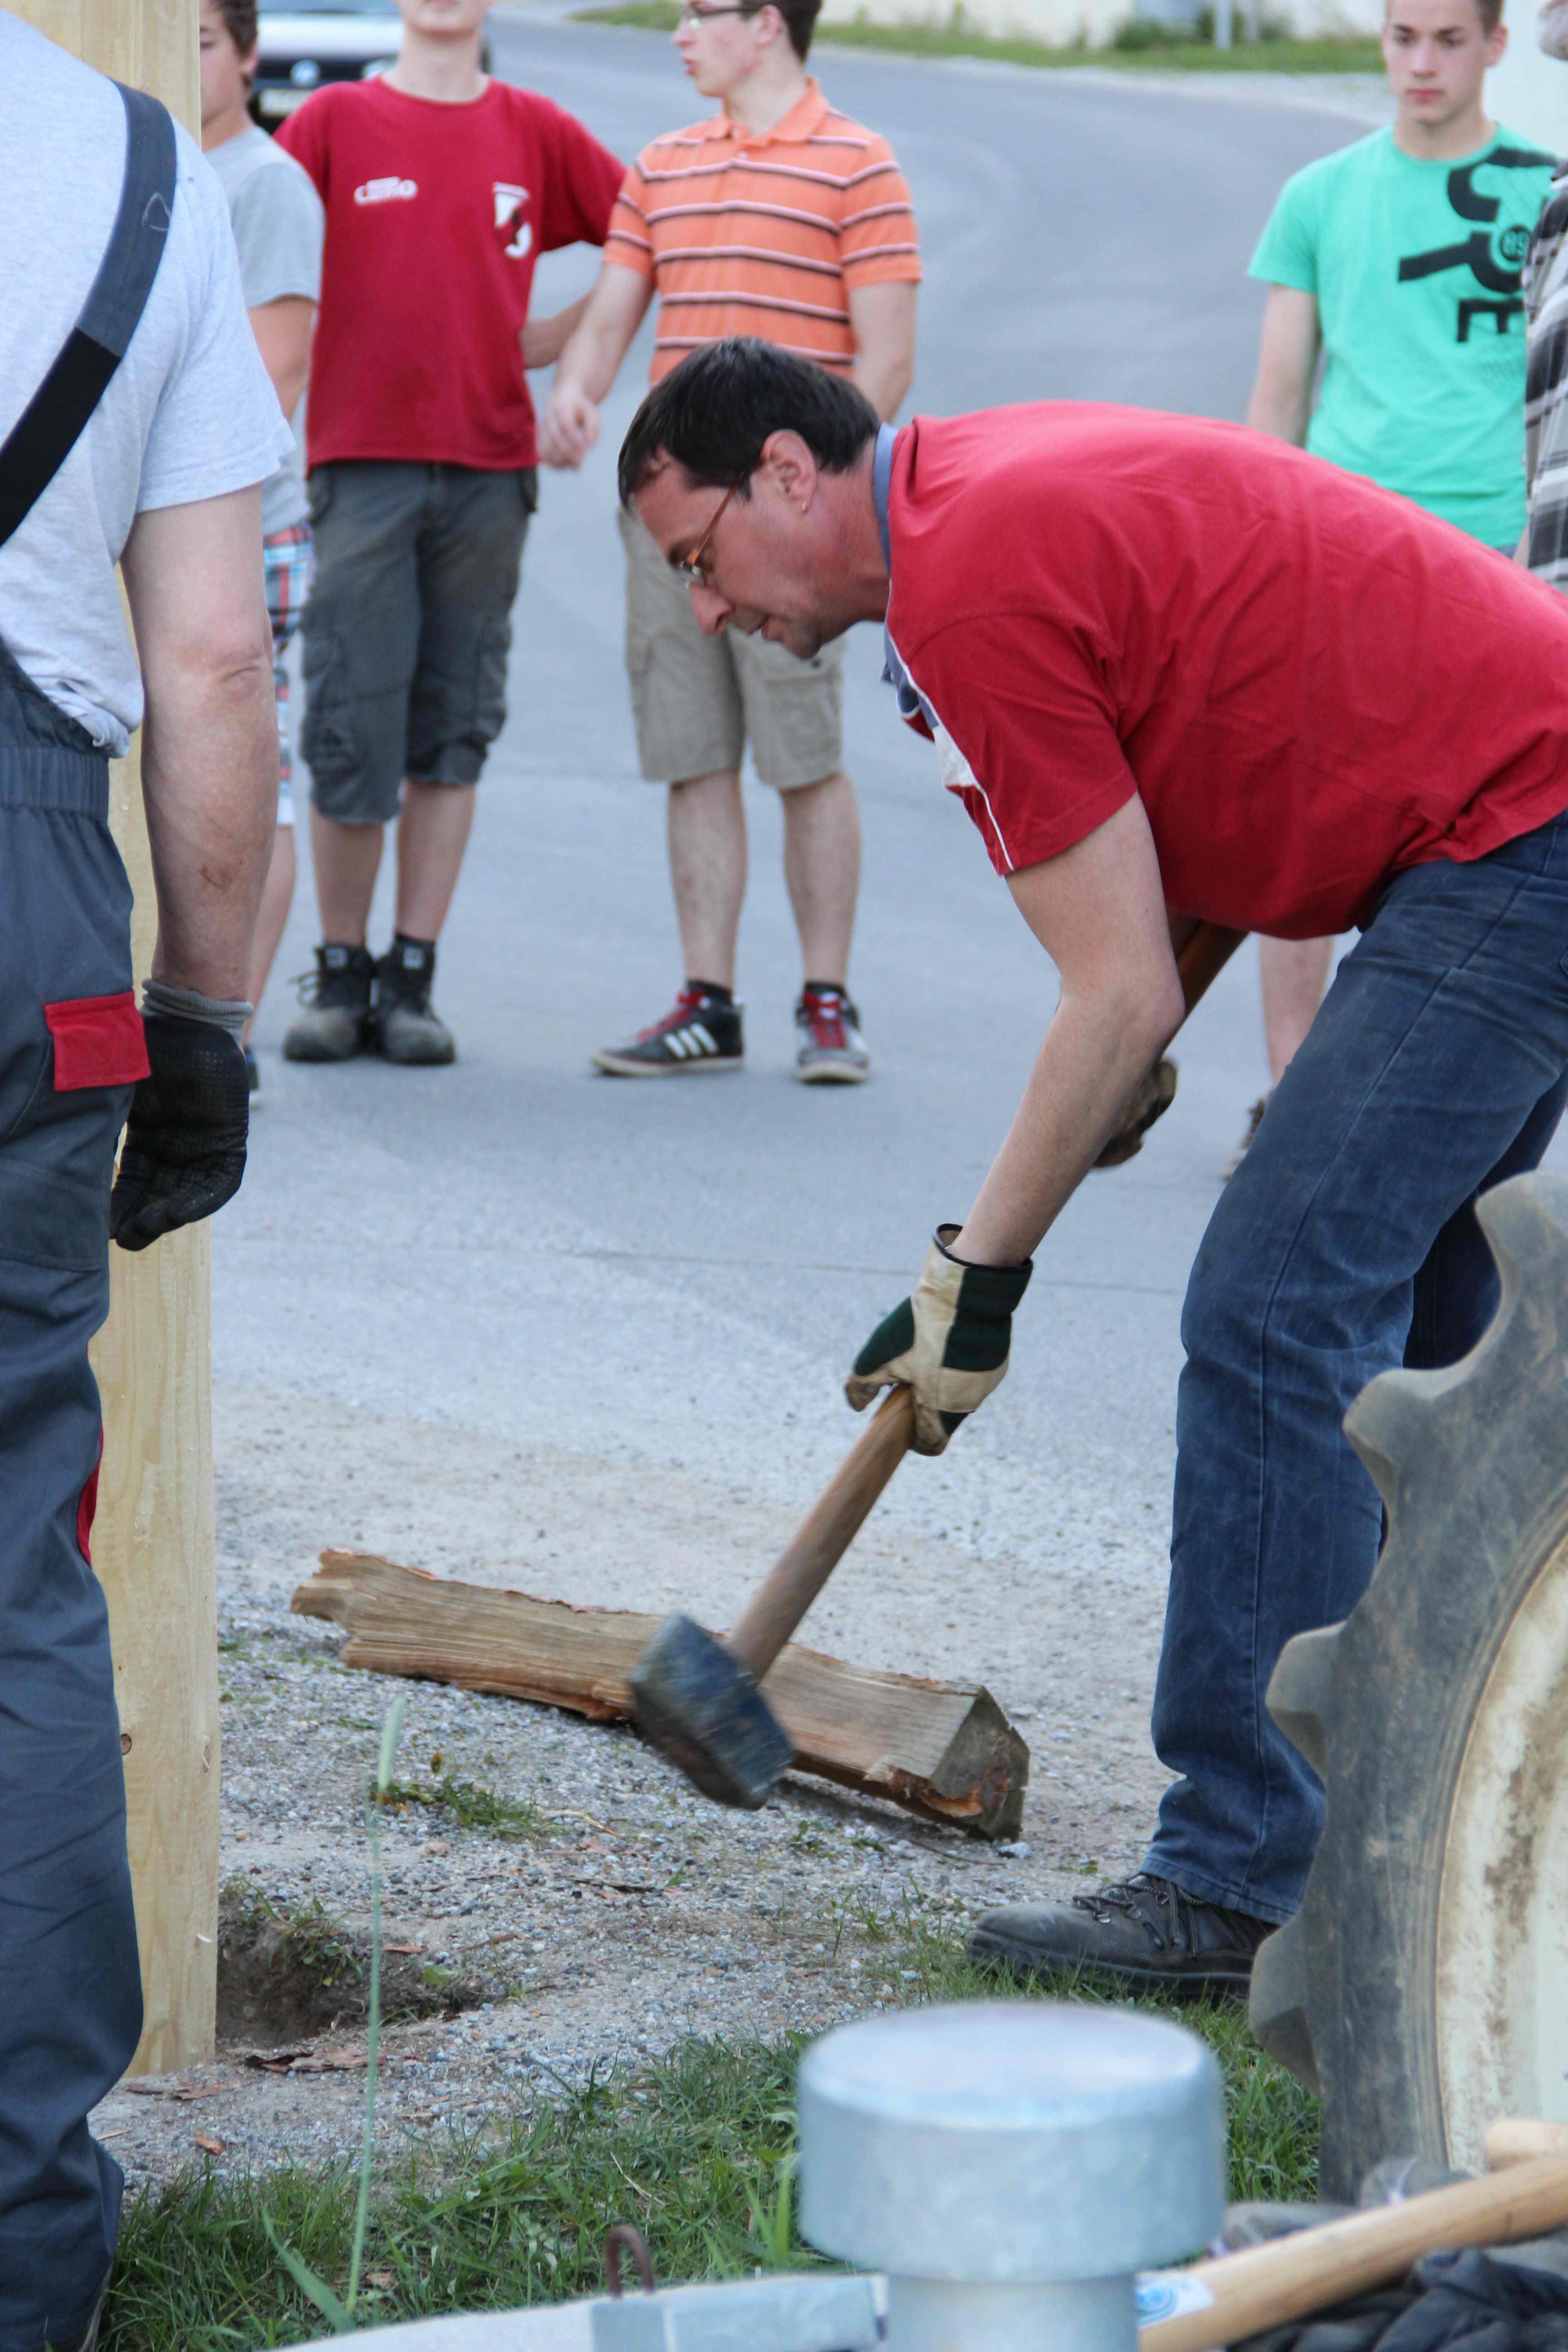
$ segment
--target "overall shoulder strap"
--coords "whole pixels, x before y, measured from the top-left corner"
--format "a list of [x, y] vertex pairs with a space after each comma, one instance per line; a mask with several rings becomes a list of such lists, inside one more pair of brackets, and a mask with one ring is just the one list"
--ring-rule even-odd
[[135, 332], [166, 246], [175, 192], [176, 153], [173, 121], [165, 107], [144, 93], [119, 85], [128, 129], [124, 171], [118, 212], [106, 251], [80, 315], [61, 351], [0, 450], [0, 545], [14, 533], [59, 469], [90, 418]]

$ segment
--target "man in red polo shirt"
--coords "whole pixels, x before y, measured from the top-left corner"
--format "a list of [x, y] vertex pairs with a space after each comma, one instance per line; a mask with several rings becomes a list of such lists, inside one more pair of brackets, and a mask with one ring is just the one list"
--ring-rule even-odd
[[1498, 1283], [1472, 1208], [1479, 1192], [1541, 1160], [1568, 1093], [1568, 602], [1455, 529], [1363, 479], [1243, 427], [1110, 407], [1050, 404], [884, 428], [855, 389], [759, 342], [731, 341], [692, 357], [648, 394], [621, 450], [620, 488], [670, 562], [689, 571], [697, 618], [809, 651], [859, 619], [883, 618], [903, 715], [931, 738], [1026, 920], [1059, 969], [1061, 996], [1015, 1121], [965, 1220], [940, 1226], [915, 1290], [861, 1349], [847, 1388], [857, 1408], [895, 1381], [914, 1387], [918, 1445], [933, 1454], [1005, 1373], [1010, 1324], [1037, 1245], [1112, 1132], [1184, 1014], [1174, 955], [1197, 919], [1289, 939], [1363, 929], [1200, 1246], [1184, 1307], [1170, 1599], [1153, 1723], [1155, 1748], [1175, 1774], [1143, 1872], [1066, 1905], [1022, 1905], [981, 1921], [973, 1956], [1043, 1971], [1081, 1963], [1127, 1984], [1245, 1988], [1258, 1943], [1295, 1909], [1321, 1823], [1321, 1784], [1268, 1717], [1262, 1694], [1286, 1641], [1347, 1614], [1368, 1583], [1380, 1542], [1380, 1498], [1340, 1429], [1348, 1404], [1384, 1368], [1454, 1361], [1493, 1314]]
[[[324, 87], [285, 123], [278, 138], [311, 176], [326, 210], [326, 238], [306, 425], [317, 577], [303, 623], [306, 704], [300, 748], [311, 772], [311, 845], [322, 933], [309, 1003], [283, 1043], [289, 1059], [339, 1062], [371, 1048], [397, 1064], [451, 1062], [456, 1045], [431, 1003], [437, 945], [463, 862], [484, 758], [504, 719], [510, 625], [528, 520], [536, 502], [535, 420], [523, 370], [556, 358], [582, 306], [546, 321], [527, 320], [537, 255], [578, 240], [602, 246], [623, 173], [619, 162], [550, 100], [486, 77], [479, 61], [486, 0], [399, 0], [405, 32], [398, 63], [379, 79]], [[395, 939], [374, 962], [365, 933], [386, 824], [397, 821]]]

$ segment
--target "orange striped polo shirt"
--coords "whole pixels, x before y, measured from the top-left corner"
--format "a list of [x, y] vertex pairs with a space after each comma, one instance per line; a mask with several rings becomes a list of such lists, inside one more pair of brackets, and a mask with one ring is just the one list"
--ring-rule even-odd
[[756, 336], [846, 373], [857, 352], [846, 298], [850, 289], [887, 281], [918, 282], [921, 275], [910, 193], [889, 144], [829, 105], [814, 78], [801, 99], [770, 132], [750, 131], [724, 113], [652, 142], [628, 170], [612, 216], [604, 258], [654, 280], [659, 302], [651, 380], [656, 381], [693, 349], [731, 335]]

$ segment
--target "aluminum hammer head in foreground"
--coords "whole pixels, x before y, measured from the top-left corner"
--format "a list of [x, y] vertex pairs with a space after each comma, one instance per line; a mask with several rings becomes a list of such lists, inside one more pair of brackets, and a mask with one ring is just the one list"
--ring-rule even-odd
[[707, 1798], [733, 1808], [760, 1809], [792, 1760], [793, 1745], [760, 1693], [752, 1675], [723, 1645], [687, 1616], [677, 1614], [668, 1619], [640, 1658], [632, 1678], [638, 1727]]

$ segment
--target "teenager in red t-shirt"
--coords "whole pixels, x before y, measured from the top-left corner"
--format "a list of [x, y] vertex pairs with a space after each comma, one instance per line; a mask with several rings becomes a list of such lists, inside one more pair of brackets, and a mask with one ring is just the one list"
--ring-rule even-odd
[[[523, 370], [553, 362], [582, 308], [529, 324], [530, 289], [537, 254], [578, 241], [602, 246], [623, 173], [618, 160], [549, 100], [489, 79], [479, 68], [485, 0], [399, 0], [405, 32], [398, 63], [380, 79], [324, 88], [288, 120], [278, 137], [314, 180], [326, 210], [326, 240], [306, 434], [317, 580], [303, 623], [306, 704], [300, 747], [311, 772], [311, 843], [322, 933], [310, 1002], [282, 1047], [291, 1060], [341, 1061], [369, 1048], [399, 1064], [451, 1062], [455, 1042], [431, 1006], [436, 945], [461, 868], [485, 756], [503, 720], [510, 624], [528, 519], [536, 502], [534, 416]], [[373, 963], [365, 933], [386, 823], [398, 819], [395, 934], [387, 954]]]
[[1044, 1970], [1082, 1963], [1126, 1983], [1245, 1986], [1258, 1943], [1297, 1906], [1321, 1823], [1321, 1787], [1262, 1705], [1270, 1670], [1289, 1637], [1346, 1616], [1368, 1583], [1380, 1543], [1380, 1497], [1341, 1433], [1342, 1414], [1371, 1377], [1392, 1365], [1456, 1360], [1493, 1315], [1499, 1286], [1472, 1205], [1493, 1182], [1540, 1161], [1568, 1094], [1568, 600], [1409, 502], [1276, 440], [1208, 421], [1063, 403], [883, 428], [855, 388], [760, 342], [730, 341], [691, 357], [647, 395], [621, 451], [621, 492], [691, 586], [703, 627], [741, 626], [805, 654], [860, 619], [884, 619], [903, 713], [930, 736], [1022, 914], [1060, 971], [1061, 997], [1014, 1123], [966, 1219], [940, 1227], [916, 1289], [861, 1349], [848, 1387], [857, 1407], [895, 1381], [913, 1387], [918, 1445], [932, 1454], [1000, 1380], [1033, 1252], [1131, 1106], [1184, 1013], [1174, 955], [1200, 920], [1293, 939], [1363, 928], [1200, 1246], [1184, 1308], [1170, 1603], [1153, 1717], [1156, 1749], [1175, 1773], [1143, 1873], [1067, 1905], [1022, 1905], [981, 1922], [974, 1956]]

